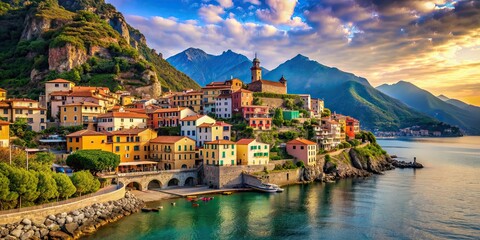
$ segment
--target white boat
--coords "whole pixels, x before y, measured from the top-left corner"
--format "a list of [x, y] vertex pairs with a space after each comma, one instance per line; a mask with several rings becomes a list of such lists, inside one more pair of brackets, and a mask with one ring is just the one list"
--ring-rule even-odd
[[263, 182], [260, 186], [256, 186], [252, 185], [251, 187], [256, 190], [264, 192], [273, 193], [278, 192], [282, 192], [285, 190], [281, 188], [274, 184], [264, 183]]

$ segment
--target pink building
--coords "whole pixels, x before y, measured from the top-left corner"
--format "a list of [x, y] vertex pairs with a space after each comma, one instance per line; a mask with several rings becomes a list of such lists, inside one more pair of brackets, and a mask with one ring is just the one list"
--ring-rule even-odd
[[292, 156], [295, 157], [296, 161], [303, 161], [306, 167], [307, 166], [311, 166], [316, 165], [316, 161], [317, 147], [316, 143], [305, 139], [299, 138], [297, 138], [286, 143], [286, 145], [287, 153]]

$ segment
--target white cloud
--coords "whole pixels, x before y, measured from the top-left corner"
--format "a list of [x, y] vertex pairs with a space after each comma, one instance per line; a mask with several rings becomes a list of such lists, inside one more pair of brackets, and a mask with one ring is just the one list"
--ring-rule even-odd
[[221, 6], [224, 8], [229, 8], [233, 7], [233, 1], [231, 0], [216, 0], [220, 5]]
[[210, 4], [207, 5], [205, 5], [200, 8], [198, 13], [201, 18], [205, 21], [209, 23], [215, 23], [219, 22], [223, 20], [221, 16], [219, 16], [225, 13], [223, 7]]
[[245, 3], [249, 3], [255, 5], [260, 5], [261, 4], [260, 0], [244, 0], [243, 2]]
[[269, 9], [258, 9], [256, 12], [258, 17], [263, 21], [271, 24], [282, 25], [287, 25], [293, 27], [308, 28], [308, 25], [302, 21], [301, 17], [292, 17], [298, 0], [267, 0], [266, 4], [268, 5]]

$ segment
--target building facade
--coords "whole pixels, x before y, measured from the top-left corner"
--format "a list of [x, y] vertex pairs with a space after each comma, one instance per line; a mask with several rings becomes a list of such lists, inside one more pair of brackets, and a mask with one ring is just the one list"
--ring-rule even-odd
[[228, 166], [236, 166], [236, 143], [228, 140], [217, 140], [215, 141], [205, 143], [203, 148], [200, 151], [200, 155], [203, 160], [203, 164], [209, 165]]
[[25, 119], [30, 129], [37, 132], [41, 131], [46, 129], [46, 109], [41, 107], [38, 101], [33, 100], [29, 99], [8, 99], [0, 102], [0, 117], [4, 120], [13, 123], [17, 120], [21, 119]]
[[85, 102], [81, 103], [75, 103], [67, 104], [61, 107], [60, 112], [60, 125], [65, 127], [70, 126], [83, 126], [87, 127], [91, 126], [93, 129], [93, 125], [97, 123], [97, 117], [105, 112], [104, 108], [97, 104], [93, 103]]
[[248, 90], [255, 92], [264, 92], [282, 94], [287, 94], [287, 80], [282, 76], [278, 82], [266, 80], [262, 79], [262, 70], [260, 66], [260, 61], [256, 56], [252, 62], [251, 73], [251, 82], [248, 86]]
[[159, 162], [159, 169], [167, 170], [174, 169], [180, 169], [195, 168], [195, 153], [196, 155], [195, 146], [195, 142], [193, 139], [183, 136], [159, 136], [150, 141], [150, 156], [152, 160]]
[[242, 139], [236, 142], [237, 150], [237, 165], [261, 165], [269, 163], [269, 156], [270, 148], [269, 144], [262, 143], [258, 142], [254, 139]]
[[158, 109], [153, 112], [153, 128], [156, 129], [160, 127], [175, 127], [179, 125], [179, 121], [184, 118], [188, 116], [193, 116], [198, 114], [189, 108], [183, 107], [174, 107], [176, 108]]
[[307, 166], [312, 166], [316, 165], [316, 161], [317, 147], [316, 143], [305, 139], [299, 138], [297, 138], [286, 143], [286, 147], [288, 154], [296, 158], [297, 161], [303, 161], [304, 165]]
[[147, 121], [148, 117], [146, 114], [142, 114], [131, 112], [125, 111], [123, 112], [111, 112], [100, 115], [97, 117], [98, 121], [97, 127], [97, 131], [116, 131], [125, 129], [140, 128], [142, 129], [147, 127]]

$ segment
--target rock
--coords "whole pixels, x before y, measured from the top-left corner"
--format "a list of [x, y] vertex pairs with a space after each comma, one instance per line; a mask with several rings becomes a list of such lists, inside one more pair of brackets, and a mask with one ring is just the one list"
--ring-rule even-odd
[[34, 235], [34, 231], [32, 230], [30, 230], [21, 235], [20, 239], [23, 240], [29, 239], [33, 237]]
[[85, 215], [82, 213], [77, 216], [79, 221], [80, 220], [81, 220], [85, 218]]
[[55, 219], [57, 218], [53, 215], [49, 215], [48, 218], [49, 219], [53, 221], [57, 220]]
[[49, 230], [45, 228], [41, 228], [39, 232], [40, 232], [40, 237], [43, 238], [49, 234]]
[[22, 230], [18, 229], [16, 229], [12, 231], [11, 230], [10, 235], [11, 235], [17, 238], [19, 238], [22, 234], [23, 233]]
[[14, 236], [10, 235], [8, 235], [8, 236], [3, 239], [6, 240], [17, 240], [18, 238]]
[[49, 218], [47, 218], [44, 223], [45, 226], [48, 226], [54, 223], [55, 223], [55, 221]]
[[40, 231], [36, 230], [38, 231], [35, 231], [34, 236], [35, 238], [40, 239], [41, 238], [41, 234]]
[[68, 240], [72, 239], [72, 237], [66, 233], [61, 231], [51, 231], [49, 234], [49, 239], [62, 240]]
[[1, 237], [5, 237], [5, 236], [9, 235], [9, 230], [6, 228], [2, 227], [1, 229], [0, 227], [0, 235]]
[[60, 217], [64, 218], [67, 217], [68, 214], [66, 212], [62, 212], [61, 214], [60, 212]]
[[24, 219], [23, 219], [21, 223], [24, 225], [31, 225], [32, 223], [32, 221], [26, 218]]
[[70, 216], [68, 216], [64, 219], [66, 219], [66, 223], [70, 223], [73, 222], [73, 218]]
[[53, 223], [50, 225], [46, 227], [51, 231], [56, 231], [60, 229], [60, 227], [56, 224]]
[[45, 220], [32, 220], [32, 224], [35, 226], [40, 227], [43, 225], [44, 225]]
[[57, 221], [58, 225], [62, 226], [63, 225], [65, 224], [66, 220], [65, 218], [58, 218]]
[[25, 227], [24, 226], [20, 224], [21, 225], [19, 225], [14, 229], [21, 230]]
[[80, 214], [80, 212], [78, 211], [74, 211], [71, 213], [75, 216], [81, 215]]
[[25, 225], [22, 230], [25, 231], [30, 230], [32, 227], [32, 225]]
[[65, 224], [64, 228], [66, 232], [73, 236], [76, 230], [78, 229], [79, 225], [77, 223], [73, 222], [71, 223], [69, 223]]

